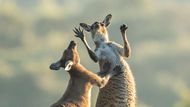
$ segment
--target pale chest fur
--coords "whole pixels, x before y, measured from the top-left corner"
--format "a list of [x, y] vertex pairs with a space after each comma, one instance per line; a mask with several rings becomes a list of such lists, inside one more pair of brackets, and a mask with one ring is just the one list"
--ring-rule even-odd
[[101, 64], [102, 65], [106, 62], [108, 61], [111, 62], [113, 68], [115, 65], [121, 64], [121, 61], [120, 60], [122, 59], [118, 52], [117, 51], [111, 44], [103, 42], [103, 43], [98, 44], [95, 50], [95, 54], [96, 54], [99, 60], [100, 68], [101, 70], [102, 68]]

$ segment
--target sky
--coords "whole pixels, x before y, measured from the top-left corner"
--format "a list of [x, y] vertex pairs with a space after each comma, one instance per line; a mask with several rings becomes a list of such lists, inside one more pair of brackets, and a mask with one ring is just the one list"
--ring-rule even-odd
[[[71, 40], [77, 41], [79, 54], [81, 58], [81, 63], [90, 70], [97, 72], [98, 70], [98, 64], [94, 63], [88, 56], [88, 54], [84, 46], [79, 39], [74, 37], [73, 31], [74, 27], [79, 27], [79, 23], [84, 22], [90, 24], [94, 23], [96, 21], [102, 21], [106, 15], [111, 13], [113, 15], [110, 26], [108, 28], [109, 36], [110, 40], [114, 41], [123, 45], [122, 39], [119, 28], [123, 24], [127, 24], [128, 26], [127, 36], [132, 49], [132, 55], [130, 59], [126, 59], [132, 71], [136, 81], [137, 93], [138, 107], [190, 107], [190, 70], [190, 19], [190, 1], [186, 0], [132, 0], [120, 0], [116, 1], [112, 0], [85, 0], [81, 1], [77, 0], [0, 0], [0, 67], [0, 107], [45, 107], [49, 106], [58, 100], [63, 94], [69, 80], [69, 74], [62, 69], [56, 72], [50, 70], [49, 65], [59, 59]], [[92, 107], [95, 105], [98, 92], [98, 87], [94, 87], [92, 93]], [[85, 32], [85, 34], [90, 45], [93, 50], [95, 46], [89, 33]]]

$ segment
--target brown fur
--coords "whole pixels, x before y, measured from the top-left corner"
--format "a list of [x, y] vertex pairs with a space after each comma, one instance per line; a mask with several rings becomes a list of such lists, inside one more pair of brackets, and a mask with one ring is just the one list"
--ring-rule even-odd
[[[119, 44], [115, 43], [116, 42], [109, 41], [107, 30], [107, 26], [111, 23], [110, 22], [112, 15], [110, 14], [108, 15], [107, 15], [103, 22], [96, 22], [91, 25], [88, 25], [84, 23], [80, 23], [80, 26], [84, 28], [87, 31], [91, 33], [92, 38], [96, 45], [95, 53], [92, 52], [85, 39], [83, 32], [75, 32], [77, 37], [78, 37], [82, 40], [85, 45], [92, 60], [96, 62], [98, 61], [100, 66], [100, 70], [104, 69], [102, 67], [105, 62], [110, 62], [112, 66], [113, 67], [117, 65], [123, 66], [123, 70], [119, 71], [124, 73], [118, 76], [113, 76], [108, 83], [105, 88], [101, 89], [99, 93], [96, 105], [96, 107], [135, 107], [136, 101], [136, 91], [134, 78], [132, 73], [127, 63], [124, 58], [125, 57], [130, 57], [131, 53], [131, 49], [126, 36], [126, 32], [127, 26], [123, 24], [120, 28], [124, 43], [124, 47]], [[104, 25], [100, 24], [103, 23]], [[108, 71], [111, 72], [113, 71]]]
[[72, 41], [67, 49], [65, 50], [63, 55], [61, 59], [57, 62], [52, 64], [50, 67], [53, 70], [58, 70], [59, 67], [63, 67], [63, 68], [67, 67], [65, 65], [68, 60], [73, 62], [73, 64], [69, 71], [68, 72], [71, 78], [70, 78], [68, 86], [63, 96], [57, 102], [50, 106], [53, 107], [90, 107], [91, 88], [92, 88], [93, 85], [97, 85], [97, 86], [101, 87], [105, 86], [106, 83], [108, 78], [102, 78], [92, 72], [88, 70], [79, 63], [80, 62], [80, 58], [76, 48], [76, 44]]

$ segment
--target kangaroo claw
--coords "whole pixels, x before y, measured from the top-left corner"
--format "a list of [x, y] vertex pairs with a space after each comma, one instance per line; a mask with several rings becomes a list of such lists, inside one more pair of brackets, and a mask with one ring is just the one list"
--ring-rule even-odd
[[77, 30], [77, 28], [73, 29], [74, 34], [75, 32], [75, 37], [77, 37], [83, 40], [84, 39], [84, 35], [83, 30], [80, 29], [80, 26]]
[[128, 26], [124, 24], [120, 26], [120, 29], [122, 33], [126, 33], [125, 32], [128, 28]]

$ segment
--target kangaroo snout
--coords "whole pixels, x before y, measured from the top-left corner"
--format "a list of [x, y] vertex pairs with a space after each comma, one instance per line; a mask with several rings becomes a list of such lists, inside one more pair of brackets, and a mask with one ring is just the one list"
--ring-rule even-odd
[[71, 41], [68, 47], [68, 49], [72, 49], [76, 47], [76, 45], [77, 45], [75, 41]]

